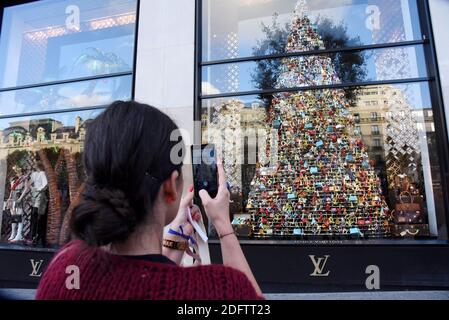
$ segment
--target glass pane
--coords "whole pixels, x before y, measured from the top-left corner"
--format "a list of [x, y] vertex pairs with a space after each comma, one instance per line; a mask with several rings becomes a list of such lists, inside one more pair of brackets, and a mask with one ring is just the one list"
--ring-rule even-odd
[[6, 8], [4, 12], [0, 50], [0, 87], [10, 87], [89, 76], [93, 76], [127, 71], [131, 71], [133, 64], [136, 14], [136, 0], [93, 0], [89, 1], [73, 0], [52, 0], [48, 1], [38, 1], [28, 4]]
[[275, 237], [308, 239], [333, 238], [341, 239], [356, 238], [364, 239], [379, 238], [447, 238], [445, 223], [436, 135], [428, 85], [424, 82], [412, 84], [372, 86], [349, 90], [338, 89], [283, 93], [267, 96], [243, 96], [230, 99], [223, 98], [203, 100], [203, 143], [214, 143], [225, 162], [225, 168], [231, 185], [233, 222], [240, 235], [261, 238]]
[[275, 88], [279, 89], [286, 88], [372, 81], [396, 80], [423, 77], [427, 76], [426, 65], [422, 46], [408, 46], [410, 47], [393, 48], [308, 56], [247, 62], [216, 65], [203, 67], [203, 94], [214, 94], [269, 89]]
[[79, 82], [70, 83], [59, 85], [47, 86], [28, 89], [0, 92], [0, 116], [15, 115], [23, 113], [44, 112], [71, 108], [101, 106], [107, 105], [116, 100], [127, 100], [131, 99], [132, 83], [132, 76], [125, 76], [123, 77], [117, 77]]
[[[330, 1], [296, 0], [208, 0], [203, 2], [203, 60], [207, 61], [257, 55], [284, 53], [285, 51], [333, 48], [396, 42], [422, 39], [419, 23], [417, 8], [415, 0], [361, 0], [357, 1], [337, 0]], [[310, 45], [300, 48], [286, 47], [289, 36], [294, 31], [300, 29], [307, 33], [305, 37]]]
[[[18, 244], [56, 245], [67, 233], [65, 227], [68, 223], [72, 207], [70, 206], [79, 191], [81, 185], [85, 178], [82, 163], [83, 144], [88, 123], [102, 111], [92, 111], [78, 112], [5, 119], [0, 119], [0, 158], [1, 162], [0, 173], [0, 195], [4, 200], [4, 210], [0, 218], [1, 233], [0, 238], [1, 242], [13, 241]], [[62, 228], [64, 232], [60, 233]]]

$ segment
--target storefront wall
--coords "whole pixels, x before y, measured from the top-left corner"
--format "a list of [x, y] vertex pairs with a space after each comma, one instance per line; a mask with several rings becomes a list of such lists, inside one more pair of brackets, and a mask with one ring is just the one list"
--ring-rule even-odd
[[[380, 279], [380, 290], [445, 288], [449, 287], [449, 252], [446, 223], [437, 218], [429, 222], [431, 231], [438, 238], [415, 240], [380, 240], [368, 242], [364, 240], [281, 240], [271, 239], [265, 240], [245, 239], [241, 241], [243, 248], [254, 271], [265, 292], [352, 291], [374, 289], [371, 275], [378, 274]], [[218, 88], [204, 86], [199, 79], [211, 79], [220, 72], [212, 66], [200, 77], [202, 70], [197, 63], [205, 50], [200, 44], [199, 23], [202, 14], [198, 9], [198, 0], [141, 0], [138, 23], [138, 35], [136, 59], [132, 73], [134, 91], [133, 95], [136, 100], [156, 106], [173, 117], [181, 128], [188, 144], [201, 142], [202, 127], [194, 125], [193, 120], [202, 120], [202, 102], [199, 98], [202, 89], [213, 100]], [[15, 287], [35, 287], [43, 270], [53, 254], [54, 250], [12, 247], [4, 246], [0, 248], [0, 260], [9, 262], [0, 264], [0, 285]], [[445, 14], [449, 8], [445, 0], [430, 0], [442, 90], [447, 107], [449, 103], [449, 73], [448, 50], [445, 38]], [[210, 240], [212, 262], [220, 262], [221, 258], [219, 243], [215, 240]], [[432, 185], [432, 175], [430, 165], [423, 165], [428, 168], [427, 191], [434, 187], [442, 194], [442, 185]], [[239, 11], [226, 12], [229, 8], [223, 8], [222, 14], [226, 13], [228, 18], [226, 22], [239, 21]], [[438, 198], [432, 204], [444, 215], [448, 213], [441, 210], [442, 199]], [[192, 180], [190, 170], [184, 170], [187, 186]], [[10, 114], [15, 116], [26, 111], [11, 109]], [[417, 67], [412, 76], [423, 76], [422, 71]], [[432, 97], [432, 106], [437, 97]], [[231, 88], [238, 92], [242, 88]], [[5, 182], [7, 176], [0, 176]], [[435, 159], [426, 159], [429, 163]], [[382, 132], [383, 126], [377, 129]], [[2, 166], [8, 165], [3, 161]], [[251, 3], [258, 1], [245, 1]]]
[[[195, 37], [194, 29], [195, 21], [195, 0], [176, 0], [170, 1], [149, 0], [140, 2], [139, 36], [137, 53], [135, 99], [159, 108], [171, 116], [182, 130], [183, 137], [187, 145], [193, 144], [194, 134], [194, 125], [193, 121], [194, 81]], [[192, 181], [191, 172], [188, 167], [184, 172], [186, 190]]]
[[[383, 0], [353, 2], [335, 1], [331, 3], [314, 1], [220, 1], [208, 0], [196, 2], [201, 8], [197, 11], [198, 87], [196, 119], [202, 121], [202, 143], [216, 142], [226, 163], [232, 198], [231, 214], [242, 237], [241, 241], [257, 277], [266, 291], [288, 291], [365, 290], [370, 270], [379, 269], [383, 290], [420, 286], [448, 287], [447, 258], [441, 260], [435, 254], [447, 256], [447, 165], [447, 130], [434, 54], [427, 1]], [[323, 127], [320, 123], [332, 123], [340, 117], [331, 110], [336, 104], [344, 106], [346, 117], [353, 117], [355, 123], [344, 122], [350, 134], [363, 142], [369, 163], [355, 172], [372, 171], [380, 181], [379, 194], [385, 201], [379, 217], [385, 224], [378, 230], [367, 205], [362, 210], [352, 209], [351, 201], [360, 202], [363, 197], [351, 196], [351, 190], [343, 187], [345, 207], [358, 222], [349, 230], [335, 222], [339, 212], [330, 188], [340, 191], [337, 178], [337, 190], [326, 177], [335, 175], [333, 165], [330, 174], [322, 169], [335, 150], [328, 138], [335, 129]], [[256, 139], [241, 145], [229, 143], [226, 136], [237, 134], [246, 129], [264, 131], [269, 126], [281, 143], [277, 153], [282, 163], [274, 169], [262, 162], [240, 165], [239, 151], [252, 149], [266, 151]], [[382, 214], [388, 209], [396, 216], [403, 206], [401, 196], [410, 191], [424, 201], [419, 205], [413, 200], [413, 206], [426, 213], [425, 232], [418, 231], [416, 222], [407, 226], [397, 218], [393, 222]], [[220, 261], [218, 242], [213, 242], [212, 261]], [[346, 61], [353, 61], [348, 73], [344, 72]], [[347, 157], [337, 165], [346, 166], [352, 159]], [[292, 136], [296, 137], [296, 143], [287, 141]], [[360, 61], [361, 72], [357, 74], [357, 65]], [[289, 188], [293, 183], [304, 187]], [[347, 99], [335, 98], [344, 93]], [[317, 169], [318, 157], [323, 164]], [[327, 111], [332, 111], [333, 117], [326, 116]], [[252, 233], [248, 231], [247, 224], [252, 225]]]
[[[362, 241], [278, 241], [242, 240], [241, 243], [254, 270], [265, 291], [272, 292], [362, 290], [366, 290], [366, 280], [376, 266], [380, 268], [382, 289], [429, 288], [440, 288], [448, 285], [447, 260], [448, 250], [445, 244], [447, 237], [445, 214], [441, 206], [442, 198], [437, 198], [434, 202], [430, 201], [429, 206], [437, 206], [440, 214], [429, 221], [431, 233], [444, 241], [427, 240], [379, 241], [370, 242]], [[213, 44], [205, 44], [200, 32], [215, 24], [203, 16], [211, 13], [195, 8], [195, 1], [182, 1], [171, 5], [154, 0], [141, 4], [141, 14], [137, 68], [136, 98], [160, 107], [171, 114], [189, 133], [196, 143], [201, 143], [201, 129], [192, 127], [192, 120], [202, 121], [204, 130], [205, 119], [202, 115], [200, 94], [220, 97], [220, 90], [206, 82], [215, 76], [218, 83], [224, 74], [236, 66], [216, 68], [207, 65], [202, 68], [197, 65], [198, 61], [218, 60], [227, 57], [238, 58], [235, 52], [233, 56], [223, 48], [213, 47]], [[223, 24], [231, 24], [249, 13], [232, 10], [232, 6], [225, 5], [217, 11]], [[428, 198], [432, 197], [432, 188], [436, 188], [436, 192], [442, 194], [442, 186], [438, 180], [433, 186], [429, 163], [435, 159], [431, 154], [426, 161]], [[212, 261], [219, 262], [221, 258], [218, 241], [210, 240]], [[246, 66], [241, 65], [240, 88], [234, 86], [230, 92], [252, 89], [242, 82], [246, 79], [244, 75]], [[420, 71], [425, 62], [419, 61], [410, 75], [417, 77], [425, 74], [431, 77], [431, 73]], [[438, 19], [434, 23], [436, 42], [445, 42], [439, 36]], [[420, 91], [422, 87], [413, 83], [406, 87], [410, 90]], [[441, 77], [444, 85], [444, 62], [439, 61]], [[424, 98], [421, 106], [427, 108], [436, 101], [431, 102]], [[430, 0], [432, 11], [437, 5], [446, 6], [446, 2], [434, 3]], [[317, 271], [316, 265], [320, 260], [322, 269], [322, 275]], [[218, 56], [207, 57], [206, 52], [215, 52]], [[217, 33], [218, 37], [223, 36], [218, 25]], [[414, 40], [409, 32], [406, 40]], [[196, 9], [196, 23], [192, 17]], [[195, 39], [193, 24], [196, 28], [197, 34]], [[144, 16], [153, 17], [145, 22]], [[419, 48], [417, 52], [412, 54], [422, 55]], [[428, 112], [428, 120], [432, 117], [432, 113]], [[160, 30], [155, 35], [151, 30]]]

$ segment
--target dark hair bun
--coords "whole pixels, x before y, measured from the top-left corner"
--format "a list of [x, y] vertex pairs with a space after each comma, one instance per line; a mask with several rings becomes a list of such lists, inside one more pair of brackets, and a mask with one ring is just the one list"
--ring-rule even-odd
[[135, 229], [136, 225], [136, 216], [134, 211], [123, 191], [119, 190], [112, 190], [105, 188], [99, 188], [87, 186], [82, 195], [82, 200], [73, 211], [72, 230], [77, 237], [85, 241], [90, 245], [100, 246], [108, 244], [114, 241], [118, 242], [126, 240]]

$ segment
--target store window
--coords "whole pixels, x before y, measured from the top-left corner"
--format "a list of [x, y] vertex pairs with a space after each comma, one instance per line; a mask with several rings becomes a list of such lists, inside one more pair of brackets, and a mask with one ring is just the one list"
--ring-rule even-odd
[[132, 98], [137, 0], [96, 0], [88, 1], [44, 0], [22, 5], [5, 8], [1, 27], [0, 46], [0, 195], [4, 200], [3, 210], [0, 216], [0, 242], [26, 246], [54, 246], [64, 244], [68, 237], [68, 225], [73, 207], [82, 188], [85, 175], [82, 163], [83, 144], [89, 124], [107, 105], [116, 100], [128, 100]]
[[0, 44], [0, 87], [5, 88], [54, 81], [112, 74], [132, 71], [135, 39], [136, 5], [136, 0], [46, 0], [19, 6], [11, 7], [4, 10], [2, 33]]
[[127, 76], [121, 76], [103, 79], [96, 79], [35, 87], [31, 88], [2, 91], [0, 89], [0, 116], [5, 116], [55, 111], [75, 108], [79, 108], [105, 106], [116, 100], [127, 100], [131, 98], [132, 80], [132, 75]]
[[231, 191], [231, 213], [237, 233], [243, 238], [312, 240], [327, 239], [447, 239], [439, 143], [447, 144], [446, 140], [438, 141], [433, 109], [437, 109], [433, 98], [431, 68], [426, 54], [429, 50], [429, 42], [422, 29], [421, 3], [414, 0], [334, 1], [278, 0], [248, 0], [230, 1], [202, 0], [200, 69], [201, 92], [199, 97], [202, 123], [202, 143], [214, 143], [224, 161]]

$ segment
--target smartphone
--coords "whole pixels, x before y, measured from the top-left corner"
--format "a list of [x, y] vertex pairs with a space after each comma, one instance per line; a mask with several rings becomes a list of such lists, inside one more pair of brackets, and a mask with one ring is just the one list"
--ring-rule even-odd
[[218, 193], [218, 180], [217, 157], [215, 147], [214, 145], [209, 144], [207, 145], [196, 145], [192, 146], [192, 158], [193, 174], [195, 193], [195, 197], [199, 198], [199, 190], [206, 190], [212, 198], [216, 197]]

